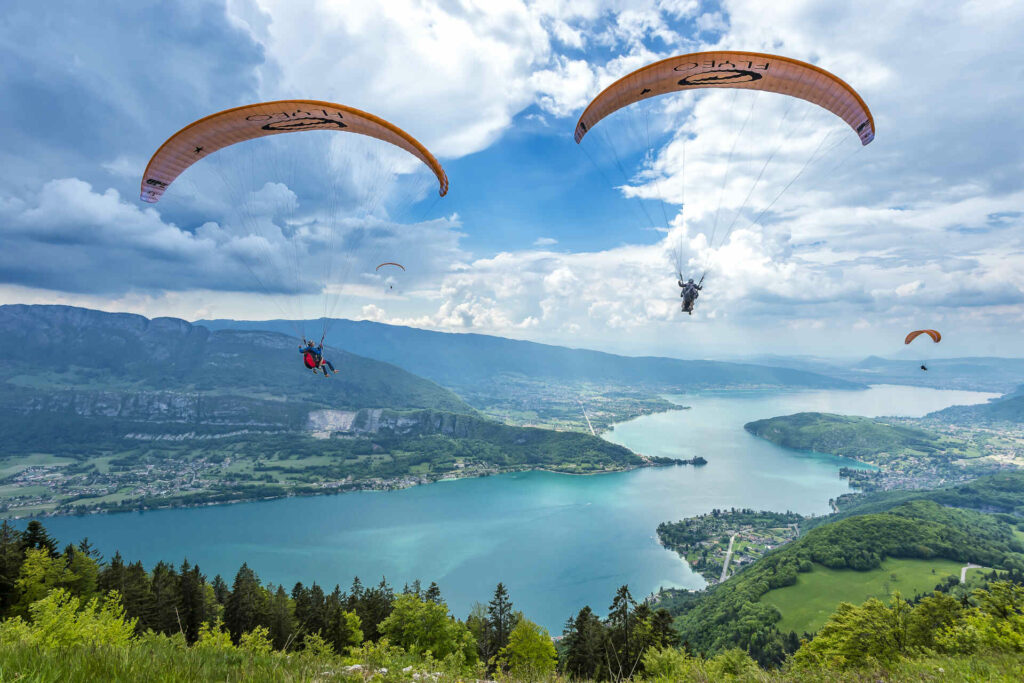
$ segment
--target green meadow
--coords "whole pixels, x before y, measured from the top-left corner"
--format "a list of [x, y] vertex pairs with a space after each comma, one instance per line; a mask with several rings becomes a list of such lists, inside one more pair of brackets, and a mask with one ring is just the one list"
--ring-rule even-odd
[[959, 576], [962, 563], [943, 559], [930, 560], [887, 558], [877, 570], [859, 571], [848, 569], [831, 569], [816, 563], [812, 572], [798, 574], [797, 584], [769, 591], [761, 598], [762, 602], [775, 606], [783, 616], [777, 627], [784, 633], [791, 631], [800, 633], [817, 631], [840, 602], [859, 604], [872, 597], [887, 601], [890, 595], [897, 590], [906, 598], [930, 591], [948, 575]]

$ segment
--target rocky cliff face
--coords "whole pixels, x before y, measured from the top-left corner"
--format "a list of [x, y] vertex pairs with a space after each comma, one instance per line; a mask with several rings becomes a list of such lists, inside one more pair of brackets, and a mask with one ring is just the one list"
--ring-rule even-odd
[[429, 411], [418, 411], [410, 413], [399, 413], [383, 409], [365, 409], [358, 411], [318, 410], [310, 412], [307, 422], [307, 430], [318, 432], [339, 432], [363, 435], [380, 434], [399, 436], [434, 434], [456, 437], [468, 436], [472, 426], [481, 421], [477, 417]]
[[[337, 432], [358, 435], [411, 436], [438, 434], [455, 438], [479, 438], [482, 431], [503, 430], [505, 425], [475, 416], [425, 410], [421, 411], [401, 412], [384, 409], [365, 409], [356, 411], [316, 410], [309, 414], [306, 425], [307, 430], [318, 432]], [[525, 437], [520, 437], [519, 443], [525, 443]]]

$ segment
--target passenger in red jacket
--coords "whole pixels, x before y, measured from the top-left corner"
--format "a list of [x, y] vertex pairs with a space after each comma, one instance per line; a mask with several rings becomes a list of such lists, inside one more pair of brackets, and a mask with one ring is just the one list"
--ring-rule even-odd
[[300, 347], [300, 351], [303, 355], [305, 365], [315, 373], [318, 369], [322, 370], [325, 377], [329, 377], [328, 367], [331, 373], [338, 374], [332, 363], [323, 357], [323, 342], [316, 346], [312, 341], [304, 339], [304, 346]]

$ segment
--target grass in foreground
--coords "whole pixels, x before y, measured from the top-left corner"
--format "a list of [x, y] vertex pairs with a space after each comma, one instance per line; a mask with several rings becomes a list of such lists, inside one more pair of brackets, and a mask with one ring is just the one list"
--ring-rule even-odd
[[[381, 683], [422, 680], [450, 683], [469, 679], [438, 672], [436, 677], [424, 678], [422, 669], [405, 671], [393, 668], [370, 675], [368, 666], [359, 670], [346, 670], [349, 665], [336, 658], [320, 658], [297, 655], [288, 656], [178, 647], [168, 639], [147, 639], [128, 647], [84, 646], [56, 649], [25, 646], [0, 645], [0, 681], [91, 683], [95, 681], [151, 681], [161, 683], [203, 681], [377, 681]], [[884, 681], [1016, 682], [1024, 679], [1024, 655], [1001, 655], [953, 657], [944, 656], [902, 660], [891, 666], [852, 670], [764, 671], [734, 651], [710, 660], [688, 659], [642, 680], [670, 683], [685, 682], [703, 683], [726, 680], [774, 683], [791, 682], [796, 683]], [[569, 679], [555, 675], [524, 679], [502, 679], [567, 683]]]

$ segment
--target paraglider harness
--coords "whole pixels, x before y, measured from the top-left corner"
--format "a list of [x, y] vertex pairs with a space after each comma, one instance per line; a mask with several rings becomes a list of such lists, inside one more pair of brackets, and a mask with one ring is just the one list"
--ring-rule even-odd
[[322, 350], [325, 334], [322, 338], [318, 347], [314, 347], [312, 340], [303, 339], [305, 346], [301, 349], [305, 366], [307, 369], [316, 370], [324, 365]]
[[[680, 296], [684, 299], [682, 306], [682, 310], [692, 315], [694, 304], [696, 299], [699, 295], [699, 291], [706, 276], [705, 272], [696, 284], [691, 287], [688, 283], [681, 285], [682, 289]], [[682, 283], [682, 274], [679, 272], [679, 282]]]

